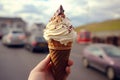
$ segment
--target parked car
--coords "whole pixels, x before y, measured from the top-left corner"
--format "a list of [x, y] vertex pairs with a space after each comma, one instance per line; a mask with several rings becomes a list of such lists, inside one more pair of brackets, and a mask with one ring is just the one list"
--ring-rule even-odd
[[41, 36], [32, 35], [28, 37], [26, 41], [25, 48], [30, 51], [32, 52], [37, 51], [48, 52], [48, 45], [44, 38]]
[[87, 67], [91, 66], [97, 69], [106, 73], [107, 77], [111, 80], [112, 80], [116, 77], [120, 77], [120, 49], [112, 45], [104, 44], [92, 44], [88, 46], [83, 50], [82, 57], [82, 61], [84, 66]]
[[8, 46], [11, 45], [24, 45], [25, 43], [26, 36], [24, 32], [20, 30], [11, 30], [3, 36], [2, 41], [3, 44]]

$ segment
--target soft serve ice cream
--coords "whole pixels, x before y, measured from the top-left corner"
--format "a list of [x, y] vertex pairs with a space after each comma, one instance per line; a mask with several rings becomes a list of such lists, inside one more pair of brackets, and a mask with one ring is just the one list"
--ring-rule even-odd
[[45, 30], [44, 31], [44, 37], [48, 42], [49, 52], [51, 60], [52, 67], [52, 71], [54, 78], [54, 80], [66, 80], [66, 70], [65, 72], [66, 67], [68, 64], [68, 62], [69, 58], [72, 45], [73, 39], [75, 38], [76, 34], [74, 30], [72, 25], [70, 24], [70, 20], [64, 15], [64, 11], [62, 7], [63, 6], [60, 6], [56, 13], [54, 15], [51, 19], [47, 25]]
[[48, 41], [52, 39], [58, 41], [62, 44], [66, 45], [68, 42], [72, 42], [76, 35], [76, 32], [74, 30], [72, 25], [71, 24], [69, 19], [64, 15], [64, 11], [61, 5], [60, 7], [51, 19], [47, 25], [45, 30], [44, 31], [44, 38]]

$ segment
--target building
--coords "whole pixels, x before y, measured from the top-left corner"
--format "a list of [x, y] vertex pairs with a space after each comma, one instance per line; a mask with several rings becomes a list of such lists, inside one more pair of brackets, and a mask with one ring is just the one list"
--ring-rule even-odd
[[31, 34], [38, 33], [39, 33], [40, 36], [43, 36], [43, 31], [45, 27], [45, 24], [41, 23], [34, 23], [31, 27], [30, 26], [28, 30]]
[[26, 22], [22, 20], [22, 19], [17, 17], [15, 18], [4, 17], [0, 17], [0, 32], [5, 33], [9, 30], [12, 29], [16, 28], [14, 29], [20, 29], [24, 31], [25, 31], [26, 27]]

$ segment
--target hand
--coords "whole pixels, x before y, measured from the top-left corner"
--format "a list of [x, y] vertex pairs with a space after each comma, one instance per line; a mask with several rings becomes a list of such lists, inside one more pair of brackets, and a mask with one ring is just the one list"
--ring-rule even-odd
[[[39, 63], [31, 72], [29, 76], [28, 80], [54, 80], [54, 78], [51, 70], [50, 57], [48, 53], [48, 56]], [[68, 66], [66, 68], [66, 73], [67, 71], [66, 78], [70, 73], [70, 66], [74, 65], [73, 64], [73, 63], [70, 59], [68, 62]]]

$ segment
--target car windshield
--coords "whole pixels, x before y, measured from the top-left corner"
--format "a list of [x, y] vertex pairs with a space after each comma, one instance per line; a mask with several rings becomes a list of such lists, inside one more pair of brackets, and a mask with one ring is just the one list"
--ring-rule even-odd
[[90, 37], [90, 32], [81, 32], [80, 34], [80, 38], [85, 38], [89, 39]]
[[107, 56], [116, 57], [120, 57], [120, 49], [116, 47], [111, 46], [109, 47], [103, 47], [104, 51], [109, 55]]
[[45, 42], [45, 39], [42, 37], [36, 37], [36, 40], [41, 42]]

